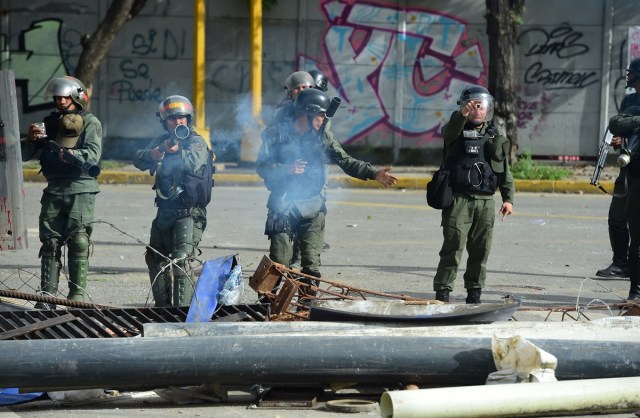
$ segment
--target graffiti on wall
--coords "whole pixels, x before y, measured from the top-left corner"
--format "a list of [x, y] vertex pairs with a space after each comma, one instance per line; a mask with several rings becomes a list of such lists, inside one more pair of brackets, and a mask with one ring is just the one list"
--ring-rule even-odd
[[478, 43], [468, 39], [466, 22], [439, 12], [413, 8], [407, 9], [383, 4], [326, 0], [320, 3], [328, 25], [322, 37], [324, 57], [305, 57], [306, 69], [316, 68], [325, 73], [330, 81], [331, 88], [343, 101], [341, 112], [348, 112], [351, 123], [338, 135], [351, 143], [376, 128], [384, 126], [408, 136], [422, 135], [431, 138], [438, 130], [443, 120], [442, 109], [450, 108], [458, 93], [469, 83], [481, 83], [486, 74], [482, 48]]
[[10, 51], [3, 45], [3, 68], [9, 64], [15, 73], [16, 85], [22, 87], [22, 111], [26, 113], [33, 112], [51, 106], [51, 101], [44, 98], [46, 87], [50, 80], [67, 74], [64, 62], [61, 46], [61, 31], [62, 21], [54, 18], [32, 22], [30, 27], [22, 31], [19, 36], [19, 48]]
[[553, 108], [554, 100], [558, 97], [562, 97], [557, 93], [561, 91], [584, 89], [600, 81], [600, 75], [594, 70], [566, 69], [573, 67], [576, 58], [588, 54], [591, 48], [584, 39], [584, 34], [574, 28], [566, 21], [554, 27], [531, 27], [520, 32], [516, 43], [521, 49], [522, 56], [528, 64], [524, 67], [518, 90], [520, 94], [517, 100], [518, 129], [528, 130], [529, 140], [544, 137], [544, 128]]
[[158, 102], [162, 100], [163, 96], [162, 88], [154, 83], [153, 69], [158, 70], [160, 66], [151, 66], [147, 58], [158, 58], [163, 61], [174, 61], [185, 56], [186, 40], [186, 30], [174, 31], [168, 28], [159, 31], [151, 27], [144, 32], [135, 33], [131, 38], [130, 48], [129, 52], [133, 58], [127, 58], [121, 59], [118, 65], [118, 71], [119, 78], [110, 83], [109, 95], [120, 103], [125, 102], [138, 102], [143, 101]]
[[[528, 38], [529, 48], [524, 51], [524, 57], [549, 57], [561, 60], [573, 59], [580, 55], [587, 54], [590, 50], [589, 46], [581, 41], [583, 34], [575, 30], [570, 24], [565, 22], [549, 31], [539, 26], [522, 31], [516, 40], [520, 44], [523, 38]], [[526, 68], [523, 80], [525, 84], [537, 84], [542, 86], [547, 90], [584, 88], [599, 81], [596, 71], [583, 71], [553, 70], [546, 68], [541, 61], [537, 61]]]

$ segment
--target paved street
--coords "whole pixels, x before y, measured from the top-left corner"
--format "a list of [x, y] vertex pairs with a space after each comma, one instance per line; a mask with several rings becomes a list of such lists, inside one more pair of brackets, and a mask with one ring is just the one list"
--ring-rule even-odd
[[[509, 293], [523, 298], [524, 305], [575, 304], [579, 295], [581, 303], [596, 298], [613, 303], [628, 294], [628, 280], [594, 280], [594, 272], [610, 262], [606, 215], [610, 198], [604, 195], [552, 194], [519, 194], [516, 198], [514, 214], [505, 221], [496, 220], [493, 246], [488, 265], [488, 279], [482, 300], [495, 301]], [[322, 274], [328, 279], [379, 291], [408, 294], [418, 297], [433, 297], [431, 282], [436, 270], [441, 242], [440, 213], [427, 207], [422, 190], [332, 189], [329, 191], [326, 241], [331, 247], [322, 254]], [[154, 212], [153, 192], [148, 185], [101, 185], [102, 191], [98, 196], [93, 238], [95, 246], [90, 261], [89, 293], [95, 303], [119, 306], [141, 306], [147, 302], [149, 288], [143, 254]], [[208, 215], [208, 226], [203, 239], [201, 260], [238, 253], [247, 282], [261, 257], [268, 253], [268, 241], [263, 234], [267, 193], [263, 187], [216, 187]], [[25, 183], [29, 249], [17, 252], [0, 252], [0, 278], [27, 280], [37, 289], [39, 273], [37, 219], [42, 183]], [[463, 301], [464, 295], [461, 270], [453, 295], [454, 300]], [[245, 301], [255, 301], [256, 294], [246, 286]]]
[[[606, 217], [610, 197], [602, 195], [519, 193], [516, 198], [515, 213], [504, 222], [497, 220], [492, 253], [489, 260], [487, 287], [483, 294], [483, 301], [496, 301], [508, 293], [522, 298], [524, 306], [571, 305], [598, 299], [610, 303], [617, 302], [628, 293], [628, 280], [595, 280], [593, 273], [610, 262]], [[331, 247], [322, 254], [322, 274], [328, 279], [374, 290], [433, 298], [431, 282], [436, 269], [441, 242], [440, 213], [427, 207], [423, 191], [417, 190], [331, 189], [329, 195], [326, 240]], [[149, 287], [143, 255], [154, 213], [153, 192], [148, 185], [102, 185], [98, 196], [95, 229], [88, 290], [94, 302], [114, 306], [141, 306], [148, 303]], [[208, 216], [209, 223], [203, 239], [201, 260], [232, 254], [239, 254], [245, 277], [245, 303], [256, 301], [256, 294], [248, 287], [248, 280], [262, 256], [268, 253], [268, 242], [263, 233], [267, 192], [263, 187], [216, 187]], [[0, 409], [0, 414], [28, 417], [62, 417], [83, 412], [99, 417], [122, 416], [172, 417], [177, 415], [235, 417], [333, 417], [341, 414], [324, 411], [258, 410], [245, 409], [249, 402], [246, 396], [233, 399], [235, 403], [223, 405], [173, 405], [155, 398], [96, 404], [69, 409], [47, 402], [13, 407]], [[37, 288], [39, 272], [37, 222], [42, 183], [25, 183], [30, 249], [17, 252], [0, 252], [0, 279], [6, 284], [28, 282], [28, 286]], [[547, 312], [525, 312], [516, 314], [518, 320], [543, 320]], [[453, 296], [454, 301], [464, 301], [461, 270]], [[560, 314], [552, 314], [550, 320], [562, 320]], [[366, 415], [379, 416], [379, 411]]]

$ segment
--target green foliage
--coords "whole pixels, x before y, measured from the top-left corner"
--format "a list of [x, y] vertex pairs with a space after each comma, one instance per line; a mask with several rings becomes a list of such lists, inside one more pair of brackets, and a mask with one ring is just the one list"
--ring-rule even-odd
[[570, 169], [539, 164], [532, 160], [531, 151], [526, 148], [523, 153], [519, 158], [518, 161], [511, 166], [511, 171], [515, 179], [538, 180], [560, 180], [568, 177], [571, 173]]

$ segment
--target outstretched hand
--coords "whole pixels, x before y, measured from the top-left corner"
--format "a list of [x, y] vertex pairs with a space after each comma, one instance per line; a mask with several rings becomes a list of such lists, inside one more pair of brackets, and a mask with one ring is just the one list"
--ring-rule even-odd
[[507, 202], [503, 202], [503, 203], [498, 213], [502, 215], [502, 221], [504, 221], [507, 216], [513, 213], [513, 207], [511, 203]]
[[376, 171], [375, 176], [375, 180], [384, 186], [389, 187], [395, 185], [399, 180], [390, 173], [392, 167], [386, 167]]

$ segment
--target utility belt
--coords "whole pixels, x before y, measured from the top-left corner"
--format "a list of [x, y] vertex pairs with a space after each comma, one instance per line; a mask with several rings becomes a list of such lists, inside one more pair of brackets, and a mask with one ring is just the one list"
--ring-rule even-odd
[[265, 235], [270, 237], [274, 235], [282, 233], [286, 233], [292, 240], [295, 239], [295, 234], [294, 223], [292, 218], [289, 213], [285, 214], [276, 212], [270, 209], [269, 209], [265, 226]]
[[172, 210], [179, 218], [191, 216], [194, 206], [187, 206], [183, 205], [178, 202], [171, 200], [166, 200], [156, 197], [155, 203], [158, 208]]

